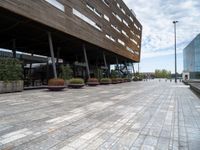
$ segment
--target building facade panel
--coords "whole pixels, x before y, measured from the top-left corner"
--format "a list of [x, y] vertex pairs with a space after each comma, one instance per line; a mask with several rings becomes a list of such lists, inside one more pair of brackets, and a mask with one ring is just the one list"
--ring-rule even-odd
[[140, 61], [141, 42], [142, 36], [142, 26], [134, 15], [124, 3], [122, 0], [93, 0], [95, 1], [87, 0], [26, 0], [5, 0], [0, 2], [0, 7], [6, 9], [23, 16], [65, 33], [83, 40], [117, 54], [137, 62]]
[[183, 52], [184, 68], [184, 72], [190, 72], [190, 78], [193, 79], [200, 79], [200, 33], [196, 38], [192, 40], [190, 44], [185, 48], [184, 48]]

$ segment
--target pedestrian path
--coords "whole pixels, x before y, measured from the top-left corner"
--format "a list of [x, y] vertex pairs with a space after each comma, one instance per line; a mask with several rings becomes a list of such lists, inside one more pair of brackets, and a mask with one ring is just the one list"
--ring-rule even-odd
[[0, 149], [5, 150], [84, 150], [92, 150], [96, 149], [107, 150], [137, 150], [141, 149], [146, 150], [151, 150], [155, 149], [162, 150], [174, 150], [178, 149], [191, 150], [200, 150], [200, 98], [191, 91], [189, 87], [180, 83], [176, 83], [153, 80], [151, 81], [124, 83], [115, 85], [91, 87], [86, 87], [83, 89], [67, 89], [61, 92], [49, 92], [43, 89], [41, 90], [25, 91], [21, 93], [4, 94], [0, 95]]

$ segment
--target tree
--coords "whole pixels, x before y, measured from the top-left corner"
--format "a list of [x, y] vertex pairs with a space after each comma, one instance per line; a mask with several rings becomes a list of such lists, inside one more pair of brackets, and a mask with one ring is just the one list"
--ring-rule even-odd
[[60, 67], [61, 73], [60, 71], [60, 76], [59, 77], [65, 80], [68, 80], [72, 78], [73, 72], [70, 66], [68, 64], [66, 65], [61, 65]]
[[155, 77], [158, 78], [171, 78], [171, 72], [166, 70], [167, 69], [161, 69], [163, 70], [156, 69], [155, 72]]

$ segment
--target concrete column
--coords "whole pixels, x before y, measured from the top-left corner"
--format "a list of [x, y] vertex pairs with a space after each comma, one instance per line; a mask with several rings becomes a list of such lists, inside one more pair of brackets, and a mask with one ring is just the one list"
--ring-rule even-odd
[[16, 39], [13, 39], [12, 42], [13, 47], [12, 50], [13, 54], [13, 58], [16, 58]]
[[118, 61], [117, 55], [116, 57], [117, 69], [120, 76], [119, 62]]
[[51, 32], [47, 32], [48, 36], [49, 46], [50, 47], [51, 59], [53, 67], [54, 78], [57, 78], [57, 73], [56, 69], [55, 60], [53, 46]]
[[104, 66], [105, 64], [106, 70], [106, 76], [109, 76], [109, 70], [106, 59], [105, 53], [103, 52]]
[[103, 56], [105, 68], [106, 66], [108, 70], [108, 68], [106, 58], [105, 53], [103, 51]]
[[128, 71], [127, 62], [123, 63], [125, 64], [126, 72], [127, 70], [127, 74], [128, 76]]
[[87, 54], [85, 46], [85, 44], [83, 44], [83, 49], [84, 55], [86, 66], [88, 77], [89, 79], [90, 77], [90, 73], [88, 61]]
[[49, 76], [49, 60], [48, 58], [46, 64], [47, 65], [46, 72], [46, 76], [48, 82]]
[[57, 56], [56, 62], [57, 66], [59, 64], [60, 52], [60, 46], [59, 48], [58, 46], [57, 51], [56, 58]]
[[133, 73], [135, 76], [135, 72], [134, 65], [135, 64], [131, 63], [133, 69]]
[[[31, 72], [32, 68], [32, 62], [30, 62], [29, 71], [29, 75], [31, 75], [32, 71]], [[33, 57], [33, 53], [31, 53], [32, 58]]]

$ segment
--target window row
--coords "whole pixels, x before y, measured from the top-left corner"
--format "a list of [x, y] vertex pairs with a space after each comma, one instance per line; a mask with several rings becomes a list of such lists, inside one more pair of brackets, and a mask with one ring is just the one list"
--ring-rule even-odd
[[106, 6], [110, 7], [110, 5], [109, 0], [102, 0], [102, 1]]
[[[47, 2], [58, 9], [64, 12], [65, 10], [65, 9], [64, 5], [59, 2], [60, 1], [54, 0], [44, 0]], [[97, 16], [102, 17], [102, 13], [99, 12], [96, 8], [91, 5], [92, 4], [87, 3], [86, 5], [88, 9], [89, 9], [94, 12]], [[129, 24], [116, 13], [114, 11], [112, 14], [121, 22], [123, 22], [128, 28], [129, 26]], [[110, 5], [108, 4], [110, 4], [108, 0], [102, 0], [102, 2], [108, 6]], [[122, 11], [123, 9], [124, 14], [126, 14], [122, 7], [118, 4], [120, 3], [117, 3], [117, 5]], [[104, 14], [104, 19], [107, 19], [105, 20], [110, 21], [109, 17], [105, 15]], [[140, 26], [139, 28], [134, 22], [134, 27], [135, 25], [136, 29], [141, 30]], [[132, 20], [131, 16], [129, 16], [132, 22], [133, 22], [133, 18]]]
[[102, 15], [96, 8], [91, 5], [92, 4], [87, 3], [86, 6], [87, 8], [94, 12], [97, 16], [102, 17]]
[[[116, 2], [117, 3], [117, 7], [122, 11], [125, 16], [126, 14], [126, 13], [122, 6], [120, 6], [120, 4]], [[133, 22], [134, 22], [133, 18], [131, 17], [132, 16], [127, 14], [128, 18]], [[141, 30], [140, 26], [139, 28], [136, 24], [134, 24], [137, 29], [140, 30]], [[135, 16], [135, 12], [134, 14], [133, 10], [130, 10], [134, 16]], [[126, 24], [128, 27], [130, 26], [126, 23]], [[116, 1], [117, 0], [115, 0], [115, 1]], [[125, 21], [125, 20], [124, 19], [124, 21]]]
[[86, 16], [77, 10], [73, 8], [72, 11], [73, 14], [82, 20], [94, 27], [100, 31], [102, 31], [102, 30], [101, 26], [96, 23]]
[[47, 2], [58, 9], [64, 12], [65, 12], [65, 8], [63, 4], [62, 4], [56, 0], [44, 0]]
[[117, 3], [117, 7], [124, 13], [125, 16], [126, 14], [125, 10], [121, 7], [119, 3]]
[[[121, 30], [116, 26], [112, 24], [111, 23], [111, 27], [117, 31], [117, 32], [121, 34], [121, 33], [128, 38], [130, 38], [130, 40], [132, 41], [136, 41], [133, 39], [132, 40], [124, 30]], [[131, 35], [138, 37], [140, 40], [140, 35], [135, 34], [132, 30], [129, 31], [133, 34]], [[134, 42], [134, 43], [138, 44], [135, 42]]]
[[135, 36], [140, 39], [140, 35], [139, 35], [135, 33], [131, 30], [129, 31], [131, 32], [133, 36]]
[[[103, 17], [103, 18], [109, 22], [110, 22], [110, 18], [106, 15], [105, 14], [103, 16], [102, 13], [100, 12], [94, 7], [90, 4], [88, 3], [86, 3], [86, 7], [92, 11], [93, 13], [102, 18], [102, 15]], [[120, 18], [118, 14], [117, 16], [117, 13], [113, 12], [112, 13], [119, 21], [124, 23], [128, 28], [130, 28], [128, 23], [123, 19]], [[129, 37], [125, 31], [121, 31], [118, 29], [119, 28], [111, 24], [111, 27], [115, 29], [118, 33], [123, 33], [121, 34], [125, 35], [128, 39]], [[133, 25], [138, 29], [138, 26], [137, 28], [136, 24]], [[136, 36], [139, 38], [140, 38], [137, 34]], [[133, 31], [132, 34], [134, 35]]]
[[[113, 16], [115, 16], [119, 21], [124, 23], [129, 29], [130, 27], [127, 21], [121, 18], [117, 13], [113, 12], [112, 11]], [[141, 30], [140, 26], [139, 28], [134, 22], [134, 26], [137, 30]], [[133, 19], [132, 20], [133, 22]]]
[[[125, 43], [125, 42], [120, 39], [118, 39], [116, 40], [115, 38], [108, 34], [106, 34], [105, 37], [115, 43], [117, 42], [123, 46], [126, 46], [126, 48], [127, 50], [137, 55], [139, 55], [139, 52], [135, 51], [129, 47], [128, 46], [127, 47]], [[139, 48], [139, 45], [136, 46]], [[135, 42], [134, 41], [134, 43], [135, 43]]]
[[[77, 10], [73, 8], [72, 10], [73, 14], [79, 18], [92, 26], [100, 31], [102, 31], [102, 27], [83, 14]], [[123, 30], [120, 31], [117, 26], [115, 26], [111, 24], [111, 27], [117, 31], [117, 32], [121, 33], [128, 38], [129, 38], [128, 34]], [[112, 36], [108, 35], [106, 35], [107, 38], [114, 42], [116, 42], [116, 41]], [[118, 39], [118, 43], [119, 43], [124, 46], [125, 46], [125, 44], [122, 40]], [[136, 41], [132, 38], [129, 39], [135, 44], [138, 45], [137, 41]], [[133, 31], [132, 32], [133, 34]]]

